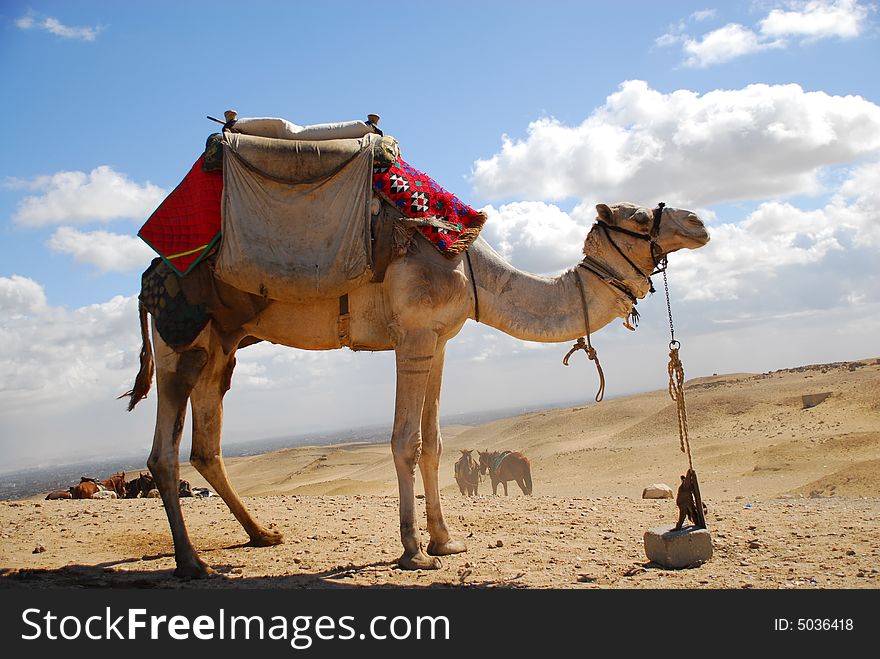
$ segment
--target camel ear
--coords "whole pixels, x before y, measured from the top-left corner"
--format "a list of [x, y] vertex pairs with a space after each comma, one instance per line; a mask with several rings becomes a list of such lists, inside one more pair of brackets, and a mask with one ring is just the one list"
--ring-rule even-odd
[[599, 219], [607, 223], [611, 223], [613, 218], [613, 214], [609, 206], [605, 204], [597, 204], [596, 207], [598, 218]]

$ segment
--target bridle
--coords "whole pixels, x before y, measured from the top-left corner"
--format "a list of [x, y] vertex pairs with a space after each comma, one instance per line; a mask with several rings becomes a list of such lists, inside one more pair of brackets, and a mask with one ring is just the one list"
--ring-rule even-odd
[[[599, 218], [596, 222], [608, 241], [638, 275], [648, 283], [650, 294], [655, 292], [651, 276], [661, 273], [667, 268], [667, 259], [665, 254], [657, 241], [659, 234], [665, 202], [660, 202], [653, 212], [653, 221], [649, 233], [645, 234], [609, 224]], [[649, 243], [652, 261], [652, 272], [647, 274], [624, 252], [612, 236], [612, 232], [624, 234]], [[605, 264], [590, 257], [586, 256], [578, 266], [591, 272], [607, 283], [622, 291], [635, 306], [638, 299], [631, 289], [618, 277], [614, 276], [613, 271]], [[639, 314], [635, 314], [636, 320]]]
[[[653, 213], [652, 226], [648, 234], [633, 231], [609, 224], [598, 218], [596, 222], [609, 242], [635, 272], [647, 282], [650, 294], [655, 292], [651, 276], [660, 273], [664, 273], [668, 265], [666, 256], [658, 242], [663, 211], [665, 207], [665, 202], [659, 202]], [[633, 331], [638, 324], [639, 315], [635, 307], [639, 298], [632, 290], [608, 265], [587, 255], [577, 266], [595, 274], [600, 280], [622, 292], [631, 302], [631, 309], [624, 320], [624, 326]], [[586, 330], [585, 338], [580, 337], [563, 359], [563, 364], [567, 367], [570, 356], [578, 350], [584, 350], [590, 360], [595, 362], [600, 381], [599, 388], [595, 398], [596, 402], [603, 400], [605, 384], [604, 374], [595, 350], [591, 344], [590, 337], [591, 329], [586, 294], [582, 280], [576, 269], [575, 278], [581, 298]], [[647, 274], [633, 262], [612, 237], [612, 232], [621, 233], [648, 242], [650, 246], [652, 265], [652, 272]], [[628, 323], [631, 317], [632, 324]]]

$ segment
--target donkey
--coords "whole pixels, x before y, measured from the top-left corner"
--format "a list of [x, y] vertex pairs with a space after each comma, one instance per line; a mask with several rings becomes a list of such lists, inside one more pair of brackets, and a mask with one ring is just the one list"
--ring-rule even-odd
[[480, 466], [472, 456], [473, 449], [460, 449], [461, 456], [454, 466], [455, 479], [459, 487], [461, 494], [467, 496], [476, 496], [478, 493], [478, 487], [480, 479]]
[[508, 495], [507, 481], [515, 480], [525, 495], [532, 495], [532, 481], [530, 471], [530, 463], [528, 458], [520, 452], [510, 451], [496, 452], [479, 452], [479, 464], [481, 474], [489, 474], [492, 483], [493, 495], [497, 494], [497, 487], [500, 482], [503, 486], [505, 496]]

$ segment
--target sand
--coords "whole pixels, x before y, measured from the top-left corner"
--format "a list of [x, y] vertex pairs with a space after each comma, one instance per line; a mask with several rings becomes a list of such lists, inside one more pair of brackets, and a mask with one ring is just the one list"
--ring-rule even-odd
[[[712, 559], [698, 568], [668, 571], [647, 561], [642, 541], [645, 530], [674, 522], [677, 514], [673, 500], [641, 500], [642, 488], [657, 482], [675, 488], [688, 460], [679, 450], [674, 404], [665, 390], [576, 407], [532, 413], [475, 427], [445, 427], [441, 482], [445, 516], [454, 534], [468, 542], [468, 553], [443, 558], [441, 570], [407, 572], [393, 564], [400, 552], [395, 476], [388, 444], [355, 444], [299, 448], [227, 460], [230, 477], [257, 518], [285, 533], [285, 544], [272, 548], [247, 548], [245, 535], [219, 498], [184, 499], [184, 512], [193, 543], [220, 576], [190, 583], [172, 578], [173, 549], [160, 500], [82, 501], [0, 501], [0, 587], [129, 586], [184, 588], [408, 586], [566, 588], [880, 588], [880, 542], [880, 359], [870, 359], [757, 374], [732, 374], [689, 380], [686, 390], [693, 458], [708, 509], [707, 520], [715, 548]], [[461, 497], [452, 475], [459, 448], [520, 450], [531, 458], [535, 495], [525, 497], [511, 481], [509, 496], [493, 496], [487, 480], [476, 498]], [[180, 474], [195, 486], [207, 485], [188, 464]]]

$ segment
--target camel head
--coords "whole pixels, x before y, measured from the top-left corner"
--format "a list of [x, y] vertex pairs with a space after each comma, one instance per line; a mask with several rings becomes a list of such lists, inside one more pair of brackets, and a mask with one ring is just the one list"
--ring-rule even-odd
[[466, 457], [470, 457], [473, 450], [474, 449], [459, 449], [461, 454]]
[[[619, 230], [614, 235], [615, 241], [626, 244], [626, 239], [635, 240], [627, 232], [644, 236], [647, 243], [652, 237], [656, 247], [651, 247], [661, 256], [684, 248], [695, 249], [703, 246], [709, 242], [709, 234], [702, 220], [692, 211], [668, 207], [663, 207], [658, 223], [654, 223], [658, 209], [645, 208], [631, 203], [619, 203], [612, 205], [600, 204], [596, 205], [598, 222]], [[590, 239], [589, 235], [584, 248], [586, 255]]]

